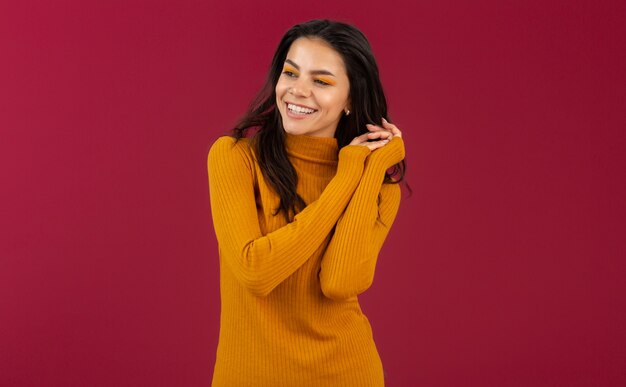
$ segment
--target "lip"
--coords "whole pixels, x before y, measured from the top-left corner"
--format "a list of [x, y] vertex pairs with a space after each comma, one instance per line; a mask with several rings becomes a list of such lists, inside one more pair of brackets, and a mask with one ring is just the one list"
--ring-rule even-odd
[[289, 104], [295, 105], [301, 107], [314, 110], [316, 111], [318, 110], [311, 107], [304, 105], [291, 102], [285, 101], [286, 107]]
[[[288, 107], [287, 109], [287, 104], [285, 104], [285, 110], [286, 114], [290, 119], [295, 120], [302, 120], [307, 119], [312, 115], [314, 115], [317, 111], [316, 109], [313, 113], [307, 114], [298, 114], [292, 113], [290, 109]], [[299, 105], [297, 106], [301, 106], [303, 105]]]

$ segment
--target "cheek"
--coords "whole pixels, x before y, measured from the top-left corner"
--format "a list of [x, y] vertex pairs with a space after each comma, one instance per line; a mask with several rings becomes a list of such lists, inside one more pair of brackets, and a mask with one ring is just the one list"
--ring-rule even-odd
[[335, 113], [343, 110], [343, 108], [346, 104], [346, 98], [342, 96], [338, 95], [333, 95], [331, 96], [327, 96], [320, 102], [324, 107], [325, 110], [330, 113]]
[[277, 100], [281, 97], [281, 90], [280, 81], [275, 87], [274, 91], [275, 91], [276, 96]]
[[284, 94], [288, 87], [284, 80], [283, 82], [283, 77], [280, 77], [275, 87], [275, 92], [277, 96]]

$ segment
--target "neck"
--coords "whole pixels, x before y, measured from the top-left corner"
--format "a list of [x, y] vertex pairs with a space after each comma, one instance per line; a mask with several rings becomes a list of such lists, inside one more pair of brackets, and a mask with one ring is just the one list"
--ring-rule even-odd
[[336, 163], [338, 159], [338, 146], [337, 139], [333, 137], [317, 137], [305, 135], [296, 135], [285, 132], [285, 146], [288, 154], [292, 156], [313, 161], [318, 161]]

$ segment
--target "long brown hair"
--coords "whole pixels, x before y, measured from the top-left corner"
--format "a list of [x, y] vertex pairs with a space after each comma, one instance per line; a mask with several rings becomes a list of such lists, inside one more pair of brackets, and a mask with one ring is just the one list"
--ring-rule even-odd
[[[237, 139], [243, 138], [250, 129], [256, 129], [250, 139], [261, 170], [267, 182], [280, 197], [280, 203], [273, 215], [283, 212], [287, 222], [291, 221], [296, 213], [307, 205], [296, 191], [298, 176], [293, 166], [288, 159], [284, 144], [285, 135], [281, 117], [276, 105], [275, 87], [281, 74], [285, 59], [291, 44], [298, 38], [305, 37], [322, 39], [331, 45], [342, 57], [344, 61], [350, 85], [351, 115], [342, 115], [335, 132], [339, 148], [348, 145], [355, 137], [368, 131], [365, 124], [375, 124], [381, 126], [383, 117], [389, 121], [386, 98], [379, 77], [378, 67], [368, 41], [363, 33], [354, 26], [340, 22], [328, 20], [313, 20], [294, 26], [285, 33], [276, 50], [264, 85], [250, 105], [247, 111], [232, 130], [232, 136]], [[384, 183], [398, 183], [404, 179], [406, 165], [404, 160], [386, 173]]]

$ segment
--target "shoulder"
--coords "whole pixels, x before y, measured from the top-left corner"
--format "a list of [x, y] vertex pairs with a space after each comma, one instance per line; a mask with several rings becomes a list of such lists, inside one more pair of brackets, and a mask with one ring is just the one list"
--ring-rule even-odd
[[231, 167], [244, 166], [251, 170], [253, 169], [254, 159], [252, 151], [249, 142], [247, 138], [236, 139], [230, 136], [220, 136], [210, 147], [207, 157], [208, 168], [217, 167]]

